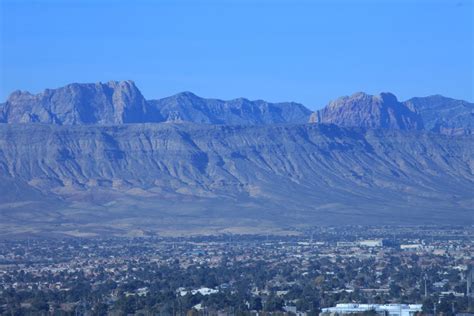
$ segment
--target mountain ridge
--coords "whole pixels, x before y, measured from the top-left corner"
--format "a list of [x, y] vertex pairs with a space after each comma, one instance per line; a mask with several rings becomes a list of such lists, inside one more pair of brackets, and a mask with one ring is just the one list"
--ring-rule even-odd
[[311, 113], [309, 109], [300, 104], [292, 102], [272, 103], [261, 100], [252, 101], [244, 98], [239, 98], [226, 101], [218, 99], [207, 99], [199, 97], [191, 92], [183, 92], [172, 96], [154, 100], [146, 100], [132, 80], [125, 81], [110, 81], [106, 83], [84, 84], [73, 83], [57, 89], [47, 89], [35, 95], [24, 91], [16, 91], [12, 93], [4, 104], [0, 117], [0, 121], [12, 124], [19, 123], [40, 123], [66, 125], [89, 124], [158, 123], [169, 121], [186, 121], [210, 124], [243, 124], [306, 123]]
[[57, 89], [46, 89], [43, 93], [34, 94], [18, 91], [12, 93], [6, 102], [0, 105], [0, 122], [13, 124], [37, 122], [49, 124], [114, 124], [137, 123], [186, 122], [207, 124], [253, 125], [287, 123], [333, 123], [337, 125], [368, 128], [425, 129], [433, 132], [454, 135], [471, 134], [474, 124], [474, 104], [466, 101], [449, 98], [438, 95], [423, 97], [417, 97], [401, 102], [392, 94], [387, 92], [375, 96], [360, 92], [331, 101], [326, 107], [313, 112], [301, 104], [293, 102], [284, 102], [274, 103], [261, 100], [250, 100], [243, 98], [224, 100], [200, 97], [191, 92], [187, 91], [160, 99], [146, 100], [132, 80], [125, 81], [110, 81], [106, 83], [85, 84], [73, 83]]
[[190, 92], [183, 92], [172, 96], [156, 100], [148, 101], [155, 106], [160, 112], [163, 117], [167, 118], [166, 121], [188, 121], [197, 123], [214, 124], [241, 124], [245, 125], [264, 124], [287, 123], [306, 123], [310, 115], [311, 111], [302, 105], [294, 102], [289, 102], [273, 103], [260, 100], [249, 100], [245, 98], [238, 98], [230, 100], [210, 99], [204, 99]]
[[431, 95], [433, 96], [421, 97], [415, 97], [403, 102], [407, 105], [417, 109], [418, 112], [422, 115], [426, 129], [435, 132], [452, 135], [472, 134], [474, 129], [474, 104], [463, 100], [458, 100], [440, 95]]

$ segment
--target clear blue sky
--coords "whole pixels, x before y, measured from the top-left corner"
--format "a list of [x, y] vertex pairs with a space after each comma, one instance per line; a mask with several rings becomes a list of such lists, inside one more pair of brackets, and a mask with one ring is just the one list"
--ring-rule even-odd
[[241, 96], [272, 101], [298, 101], [312, 108], [319, 108], [335, 97], [361, 91], [372, 93], [391, 91], [403, 100], [413, 96], [440, 94], [472, 101], [474, 88], [473, 77], [473, 4], [472, 0], [324, 1], [252, 1], [248, 0], [182, 1], [43, 1], [1, 0], [0, 100], [5, 100], [12, 91], [17, 89], [39, 92], [46, 88], [54, 88], [73, 82], [92, 82], [128, 79], [134, 79], [146, 98], [157, 98], [188, 90], [202, 96], [227, 99]]

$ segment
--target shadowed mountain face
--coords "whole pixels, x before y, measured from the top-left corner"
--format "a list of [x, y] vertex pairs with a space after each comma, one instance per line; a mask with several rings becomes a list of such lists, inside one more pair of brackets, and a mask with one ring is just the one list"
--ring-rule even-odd
[[13, 93], [7, 102], [0, 105], [0, 119], [9, 124], [0, 124], [0, 235], [55, 232], [67, 234], [126, 234], [131, 231], [144, 230], [162, 233], [287, 232], [307, 226], [323, 224], [434, 224], [439, 223], [472, 224], [474, 209], [474, 140], [470, 133], [450, 133], [446, 135], [434, 126], [470, 127], [469, 105], [456, 100], [439, 98], [415, 98], [401, 104], [391, 93], [372, 96], [360, 93], [339, 99], [313, 115], [312, 121], [325, 124], [297, 124], [308, 120], [309, 110], [296, 103], [272, 103], [242, 99], [227, 101], [200, 98], [190, 93], [182, 93], [162, 100], [146, 101], [131, 81], [102, 84], [74, 84], [39, 94]]
[[412, 98], [405, 102], [406, 105], [417, 110], [423, 118], [424, 124], [426, 129], [435, 132], [451, 135], [459, 135], [472, 134], [474, 127], [474, 104], [465, 101], [448, 98], [438, 95]]
[[261, 100], [251, 101], [243, 98], [226, 101], [215, 99], [207, 99], [201, 98], [189, 92], [185, 92], [170, 97], [157, 100], [150, 101], [151, 104], [158, 109], [162, 116], [168, 121], [185, 121], [198, 123], [213, 124], [254, 125], [281, 123], [306, 123], [311, 113], [307, 108], [300, 104], [288, 102], [289, 103], [270, 103]]
[[387, 93], [383, 93], [377, 96], [374, 96], [363, 93], [356, 93], [349, 97], [342, 97], [329, 103], [327, 107], [312, 114], [310, 120], [311, 123], [331, 123], [339, 126], [384, 129], [413, 130], [419, 130], [423, 129], [423, 121], [420, 115], [416, 112], [397, 100], [393, 94]]

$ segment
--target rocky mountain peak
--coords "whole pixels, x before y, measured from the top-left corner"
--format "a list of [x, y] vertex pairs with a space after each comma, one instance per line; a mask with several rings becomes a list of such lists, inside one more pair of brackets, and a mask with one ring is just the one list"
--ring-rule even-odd
[[197, 98], [201, 98], [192, 92], [190, 91], [184, 91], [179, 93], [178, 93], [174, 95], [174, 97], [181, 98], [192, 98], [190, 99]]
[[73, 83], [57, 89], [47, 89], [40, 93], [34, 95], [28, 92], [16, 91], [10, 95], [5, 105], [4, 114], [7, 123], [30, 123], [35, 122], [65, 125], [90, 124], [117, 124], [139, 122], [156, 119], [150, 110], [143, 96], [135, 85], [133, 81], [110, 81], [106, 83], [85, 84]]
[[20, 98], [29, 97], [33, 96], [32, 95], [31, 93], [27, 91], [15, 90], [9, 96], [7, 100], [9, 101], [16, 100]]
[[386, 104], [391, 104], [395, 105], [399, 104], [399, 102], [396, 96], [393, 94], [389, 92], [383, 92], [378, 95], [378, 97]]
[[330, 123], [342, 126], [351, 127], [374, 128], [409, 130], [419, 130], [423, 128], [423, 122], [421, 116], [401, 102], [400, 103], [394, 94], [385, 92], [375, 96], [360, 92], [358, 92], [350, 96], [345, 96], [332, 101], [323, 109], [313, 113], [310, 118], [310, 122], [315, 123]]

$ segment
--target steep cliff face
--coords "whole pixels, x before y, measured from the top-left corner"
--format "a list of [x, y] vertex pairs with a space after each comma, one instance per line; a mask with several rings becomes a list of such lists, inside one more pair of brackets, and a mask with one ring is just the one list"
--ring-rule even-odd
[[343, 97], [331, 102], [323, 109], [311, 114], [310, 123], [331, 123], [339, 126], [384, 129], [413, 130], [419, 130], [423, 129], [423, 121], [420, 115], [415, 111], [404, 104], [398, 101], [394, 95], [389, 93], [381, 93], [380, 95], [374, 96], [363, 93], [356, 93], [349, 97]]
[[403, 103], [408, 106], [417, 110], [423, 118], [424, 124], [426, 129], [435, 132], [450, 135], [461, 135], [472, 134], [474, 127], [474, 104], [466, 101], [449, 98], [438, 95], [412, 98]]
[[311, 111], [302, 105], [297, 103], [290, 102], [282, 103], [270, 103], [262, 100], [252, 101], [243, 98], [226, 101], [215, 99], [207, 99], [199, 97], [189, 92], [185, 92], [166, 98], [150, 101], [167, 121], [181, 121], [210, 124], [251, 125], [257, 125], [281, 123], [305, 123], [308, 121]]
[[[107, 224], [116, 220], [114, 212], [128, 218], [130, 223], [146, 218], [162, 229], [164, 224], [155, 223], [159, 218], [207, 227], [206, 220], [222, 220], [219, 227], [227, 227], [247, 219], [270, 223], [280, 226], [358, 221], [362, 223], [424, 223], [439, 220], [455, 223], [468, 220], [472, 213], [473, 167], [473, 141], [471, 136], [453, 138], [416, 132], [384, 131], [360, 131], [328, 125], [249, 126], [215, 126], [180, 124], [137, 124], [117, 126], [89, 126], [19, 125], [2, 124], [0, 128], [0, 174], [22, 187], [30, 188], [21, 199], [22, 205], [14, 207], [7, 194], [0, 197], [0, 214], [10, 214], [12, 209], [25, 209], [25, 205], [41, 205], [44, 201], [37, 196], [38, 192], [50, 198], [54, 196], [60, 201], [62, 218], [69, 216], [67, 210], [80, 208], [82, 216], [99, 217]], [[69, 217], [72, 222], [78, 217]], [[57, 209], [51, 205], [46, 209]]]
[[90, 124], [116, 124], [146, 122], [158, 121], [162, 119], [150, 108], [145, 99], [132, 81], [111, 81], [106, 83], [86, 84], [71, 84], [58, 89], [48, 89], [41, 93], [34, 95], [27, 92], [16, 91], [11, 94], [4, 107], [4, 120], [8, 123], [43, 123], [65, 125]]

